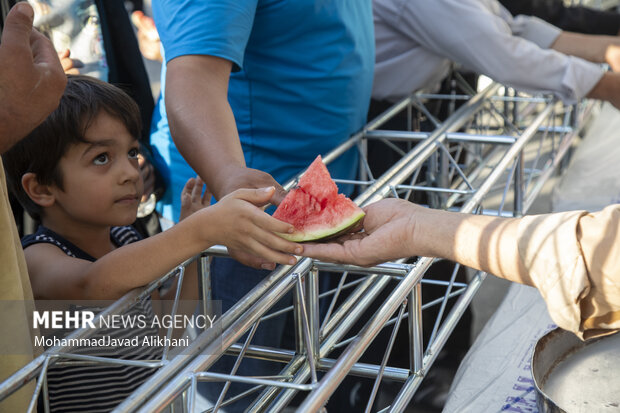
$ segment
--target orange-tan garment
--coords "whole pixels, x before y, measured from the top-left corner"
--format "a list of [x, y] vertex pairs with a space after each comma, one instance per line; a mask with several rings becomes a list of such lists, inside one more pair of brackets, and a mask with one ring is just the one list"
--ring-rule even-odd
[[[0, 382], [32, 360], [33, 355], [32, 351], [31, 332], [27, 308], [32, 305], [33, 299], [24, 256], [10, 206], [3, 167], [0, 158], [0, 305], [5, 311], [0, 312], [0, 328], [2, 332], [0, 336]], [[0, 403], [0, 412], [21, 412], [26, 411], [34, 390], [34, 381], [30, 383]]]
[[611, 205], [599, 212], [575, 211], [523, 217], [519, 225], [519, 254], [534, 283], [544, 297], [551, 317], [560, 327], [573, 332], [581, 338], [586, 339], [612, 333], [620, 329], [620, 205]]

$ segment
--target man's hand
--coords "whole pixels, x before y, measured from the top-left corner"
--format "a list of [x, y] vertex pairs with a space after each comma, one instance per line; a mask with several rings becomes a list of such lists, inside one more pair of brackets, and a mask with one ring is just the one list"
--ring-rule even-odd
[[[228, 86], [232, 65], [230, 60], [214, 56], [185, 55], [177, 57], [168, 62], [166, 80], [166, 106], [168, 113], [171, 134], [181, 154], [204, 181], [217, 200], [221, 200], [235, 190], [251, 188], [276, 187], [275, 193], [265, 203], [278, 205], [285, 195], [280, 185], [268, 174], [257, 170], [246, 168], [243, 150], [239, 139], [234, 116], [228, 101]], [[242, 263], [255, 267], [273, 268], [274, 264], [229, 247], [230, 254]]]
[[240, 166], [238, 167], [231, 167], [226, 169], [219, 178], [218, 190], [215, 194], [216, 198], [220, 199], [236, 190], [246, 188], [262, 188], [274, 186], [275, 190], [269, 203], [278, 206], [282, 200], [286, 196], [286, 192], [282, 187], [271, 175], [265, 172], [255, 169]]
[[51, 42], [32, 27], [33, 13], [32, 7], [23, 1], [13, 7], [7, 16], [3, 30], [0, 48], [0, 138], [0, 152], [3, 153], [43, 121], [57, 106], [66, 84], [66, 77], [56, 52]]
[[364, 208], [366, 215], [363, 221], [363, 231], [338, 238], [335, 242], [319, 244], [306, 244], [302, 255], [330, 262], [346, 263], [364, 266], [370, 266], [395, 259], [409, 257], [416, 254], [412, 247], [412, 242], [415, 230], [415, 217], [426, 209], [407, 201], [398, 199], [385, 199], [372, 204]]

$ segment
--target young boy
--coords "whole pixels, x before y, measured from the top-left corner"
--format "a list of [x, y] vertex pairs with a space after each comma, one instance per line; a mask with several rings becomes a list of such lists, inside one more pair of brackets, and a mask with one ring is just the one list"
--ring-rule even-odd
[[[271, 217], [260, 209], [271, 197], [275, 188], [247, 189], [236, 191], [208, 208], [209, 196], [201, 196], [203, 184], [198, 180], [189, 180], [182, 195], [186, 212], [191, 214], [171, 229], [143, 240], [128, 226], [135, 220], [143, 185], [138, 165], [140, 120], [138, 108], [131, 98], [114, 86], [87, 76], [69, 76], [66, 89], [58, 107], [40, 126], [3, 156], [9, 186], [27, 211], [43, 223], [37, 232], [22, 240], [35, 299], [72, 300], [92, 300], [117, 299], [130, 290], [153, 281], [180, 263], [212, 245], [221, 244], [262, 256], [267, 261], [293, 265], [297, 259], [291, 254], [301, 254], [302, 246], [280, 238], [275, 232], [292, 232], [294, 227]], [[99, 377], [81, 377], [64, 372], [63, 377], [53, 377], [52, 370], [48, 379], [54, 410], [108, 411], [141, 384], [151, 371], [139, 375], [125, 365], [122, 372], [110, 373], [111, 366], [104, 366]], [[186, 283], [181, 294], [187, 298], [197, 296], [195, 283]], [[58, 386], [58, 397], [54, 400], [53, 384]], [[84, 395], [75, 395], [81, 389]]]

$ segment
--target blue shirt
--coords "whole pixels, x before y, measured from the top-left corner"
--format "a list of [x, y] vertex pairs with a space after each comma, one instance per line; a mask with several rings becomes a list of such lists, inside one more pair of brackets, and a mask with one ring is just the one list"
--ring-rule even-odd
[[[212, 55], [230, 60], [234, 66], [229, 85], [229, 101], [233, 111], [248, 167], [266, 171], [282, 184], [301, 171], [319, 154], [326, 154], [365, 125], [372, 84], [374, 57], [374, 37], [371, 0], [202, 0], [160, 0], [153, 3], [154, 15], [165, 53], [166, 62], [183, 55]], [[350, 179], [356, 175], [357, 155], [353, 151], [329, 166], [334, 178]], [[160, 131], [153, 144], [161, 147], [162, 134], [168, 141], [168, 151], [170, 139], [162, 100], [153, 123]], [[178, 172], [173, 165], [173, 176]], [[164, 158], [172, 159], [163, 152]]]

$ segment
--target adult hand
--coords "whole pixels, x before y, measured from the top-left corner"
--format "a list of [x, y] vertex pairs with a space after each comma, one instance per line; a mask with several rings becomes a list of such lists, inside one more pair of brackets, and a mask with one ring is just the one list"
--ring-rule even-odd
[[70, 56], [70, 50], [66, 48], [63, 52], [58, 52], [58, 56], [63, 69], [66, 74], [71, 74], [76, 75], [80, 74], [79, 69], [84, 67], [83, 62], [78, 59], [72, 59]]
[[239, 189], [248, 188], [252, 188], [256, 189], [274, 186], [275, 190], [272, 197], [267, 202], [273, 205], [278, 205], [286, 195], [286, 191], [282, 187], [270, 174], [256, 169], [248, 168], [244, 166], [234, 166], [226, 169], [218, 178], [219, 183], [218, 192], [214, 191], [217, 200]]
[[57, 106], [66, 84], [66, 78], [57, 54], [51, 42], [32, 27], [34, 13], [31, 6], [24, 2], [19, 2], [10, 11], [5, 20], [0, 47], [0, 152], [3, 153], [42, 122]]
[[366, 215], [363, 221], [363, 232], [346, 235], [333, 242], [318, 244], [305, 244], [303, 255], [325, 261], [354, 264], [361, 266], [370, 266], [395, 259], [408, 257], [416, 255], [413, 246], [413, 238], [416, 227], [416, 216], [423, 213], [426, 209], [404, 200], [398, 199], [385, 199], [369, 205], [364, 208]]

